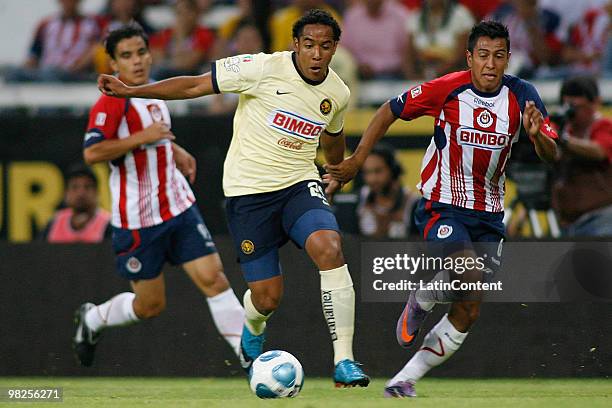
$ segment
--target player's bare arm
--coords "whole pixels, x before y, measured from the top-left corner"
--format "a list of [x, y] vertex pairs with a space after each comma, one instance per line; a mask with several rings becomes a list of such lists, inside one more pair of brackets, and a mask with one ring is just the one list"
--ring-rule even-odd
[[338, 164], [329, 163], [324, 167], [330, 175], [335, 179], [341, 182], [347, 182], [354, 178], [373, 147], [387, 131], [390, 126], [397, 119], [391, 109], [388, 101], [379, 108], [370, 122], [361, 139], [354, 153]]
[[[338, 164], [342, 162], [344, 158], [344, 153], [346, 148], [345, 137], [343, 132], [337, 135], [331, 135], [327, 132], [323, 132], [320, 139], [320, 144], [325, 156], [326, 164]], [[334, 193], [342, 187], [342, 183], [334, 179], [329, 175], [327, 174], [323, 176], [323, 181], [326, 185], [325, 192], [328, 196], [330, 200]]]
[[[598, 162], [608, 159], [605, 149], [600, 145], [592, 141], [566, 135], [568, 136], [560, 136], [566, 138], [564, 148], [564, 150], [586, 159]], [[561, 155], [561, 148], [559, 150], [557, 159], [560, 159]]]
[[161, 122], [157, 122], [142, 130], [133, 134], [126, 138], [107, 140], [101, 142], [85, 148], [83, 154], [85, 162], [89, 165], [100, 162], [113, 160], [120, 157], [142, 145], [150, 144], [165, 139], [172, 140], [176, 139], [170, 130], [167, 125]]
[[188, 180], [191, 183], [195, 182], [197, 167], [196, 159], [186, 150], [177, 144], [173, 142], [172, 145], [173, 149], [173, 153], [175, 162], [178, 169]]
[[555, 141], [541, 132], [541, 128], [544, 122], [543, 114], [536, 108], [534, 101], [527, 101], [523, 116], [523, 125], [528, 135], [534, 144], [536, 152], [542, 161], [552, 164], [557, 156], [557, 146]]
[[102, 74], [98, 78], [98, 89], [106, 95], [126, 98], [131, 97], [169, 100], [186, 99], [190, 99], [212, 94], [214, 93], [212, 76], [210, 72], [196, 76], [179, 76], [148, 84], [136, 86], [128, 86], [119, 79], [111, 75]]

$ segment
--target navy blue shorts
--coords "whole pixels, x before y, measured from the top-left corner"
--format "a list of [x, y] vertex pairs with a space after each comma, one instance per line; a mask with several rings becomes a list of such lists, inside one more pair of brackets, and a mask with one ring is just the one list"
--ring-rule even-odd
[[175, 217], [158, 225], [136, 230], [131, 230], [113, 227], [112, 241], [113, 249], [116, 255], [116, 267], [119, 275], [130, 280], [153, 279], [159, 275], [165, 262], [175, 265], [179, 265], [216, 252], [216, 247], [195, 203], [187, 210]]
[[284, 189], [272, 192], [232, 197], [227, 199], [226, 206], [229, 227], [243, 272], [248, 282], [279, 276], [281, 272], [278, 263], [278, 249], [291, 239], [298, 247], [303, 248], [309, 235], [317, 230], [330, 230], [339, 231], [339, 227], [335, 218], [325, 197], [321, 181], [303, 181]]
[[494, 271], [498, 270], [501, 262], [501, 255], [503, 242], [505, 235], [505, 227], [503, 223], [504, 212], [494, 213], [469, 209], [433, 201], [422, 198], [415, 209], [415, 224], [426, 241], [433, 242], [445, 243], [443, 250], [445, 256], [464, 249], [473, 249], [480, 255], [486, 255], [487, 265]]

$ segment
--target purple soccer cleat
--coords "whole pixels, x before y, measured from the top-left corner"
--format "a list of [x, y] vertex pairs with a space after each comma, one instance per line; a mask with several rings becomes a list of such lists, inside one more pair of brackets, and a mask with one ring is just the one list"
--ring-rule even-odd
[[430, 311], [423, 310], [416, 299], [415, 291], [411, 291], [409, 298], [403, 311], [397, 323], [396, 330], [397, 341], [402, 348], [407, 348], [413, 345], [419, 330], [428, 315]]
[[416, 393], [414, 387], [415, 383], [411, 381], [399, 381], [399, 382], [386, 386], [383, 394], [385, 398], [397, 398], [416, 397]]

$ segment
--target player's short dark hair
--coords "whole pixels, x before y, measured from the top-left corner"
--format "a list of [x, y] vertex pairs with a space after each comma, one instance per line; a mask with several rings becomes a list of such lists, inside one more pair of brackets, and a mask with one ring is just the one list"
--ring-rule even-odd
[[139, 24], [135, 23], [130, 23], [112, 31], [108, 34], [104, 43], [106, 52], [112, 59], [116, 58], [114, 54], [118, 43], [122, 40], [134, 37], [141, 37], [144, 41], [148, 50], [149, 45], [149, 41], [147, 35]]
[[341, 29], [338, 23], [331, 14], [324, 10], [318, 9], [311, 9], [298, 20], [293, 26], [292, 33], [294, 38], [299, 39], [303, 32], [304, 26], [312, 24], [319, 24], [331, 27], [333, 34], [334, 41], [339, 41], [341, 36]]
[[561, 86], [560, 95], [561, 102], [564, 96], [584, 97], [591, 102], [595, 101], [599, 96], [599, 89], [597, 81], [595, 77], [586, 75], [588, 76], [578, 76], [566, 79]]
[[481, 21], [473, 26], [469, 35], [467, 47], [467, 51], [473, 52], [475, 46], [477, 41], [480, 37], [488, 37], [492, 39], [501, 38], [505, 39], [508, 52], [510, 51], [510, 37], [508, 29], [506, 26], [499, 22], [489, 20], [491, 21]]
[[71, 180], [76, 178], [85, 177], [89, 178], [93, 183], [97, 190], [98, 186], [98, 181], [95, 175], [91, 169], [87, 166], [81, 163], [77, 163], [70, 166], [65, 173], [64, 177], [66, 186]]

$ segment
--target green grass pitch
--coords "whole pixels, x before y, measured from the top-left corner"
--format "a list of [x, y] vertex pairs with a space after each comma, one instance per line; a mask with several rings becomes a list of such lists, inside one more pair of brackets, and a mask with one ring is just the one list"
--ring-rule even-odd
[[[418, 399], [387, 400], [382, 398], [383, 379], [375, 379], [368, 388], [344, 389], [334, 389], [330, 379], [306, 378], [305, 386], [298, 398], [279, 400], [260, 400], [249, 391], [246, 380], [217, 378], [39, 378], [0, 378], [0, 388], [17, 386], [21, 388], [51, 386], [63, 387], [64, 401], [57, 404], [42, 404], [49, 407], [177, 407], [181, 408], [196, 407], [224, 408], [241, 407], [344, 407], [348, 408], [371, 407], [419, 407], [452, 408], [456, 407], [477, 408], [529, 407], [540, 408], [555, 408], [576, 407], [585, 408], [612, 407], [612, 380], [606, 379], [471, 379], [467, 380], [445, 379], [424, 379], [417, 385]], [[40, 403], [20, 403], [13, 405], [0, 400], [0, 406], [24, 407], [28, 406], [41, 407]]]

